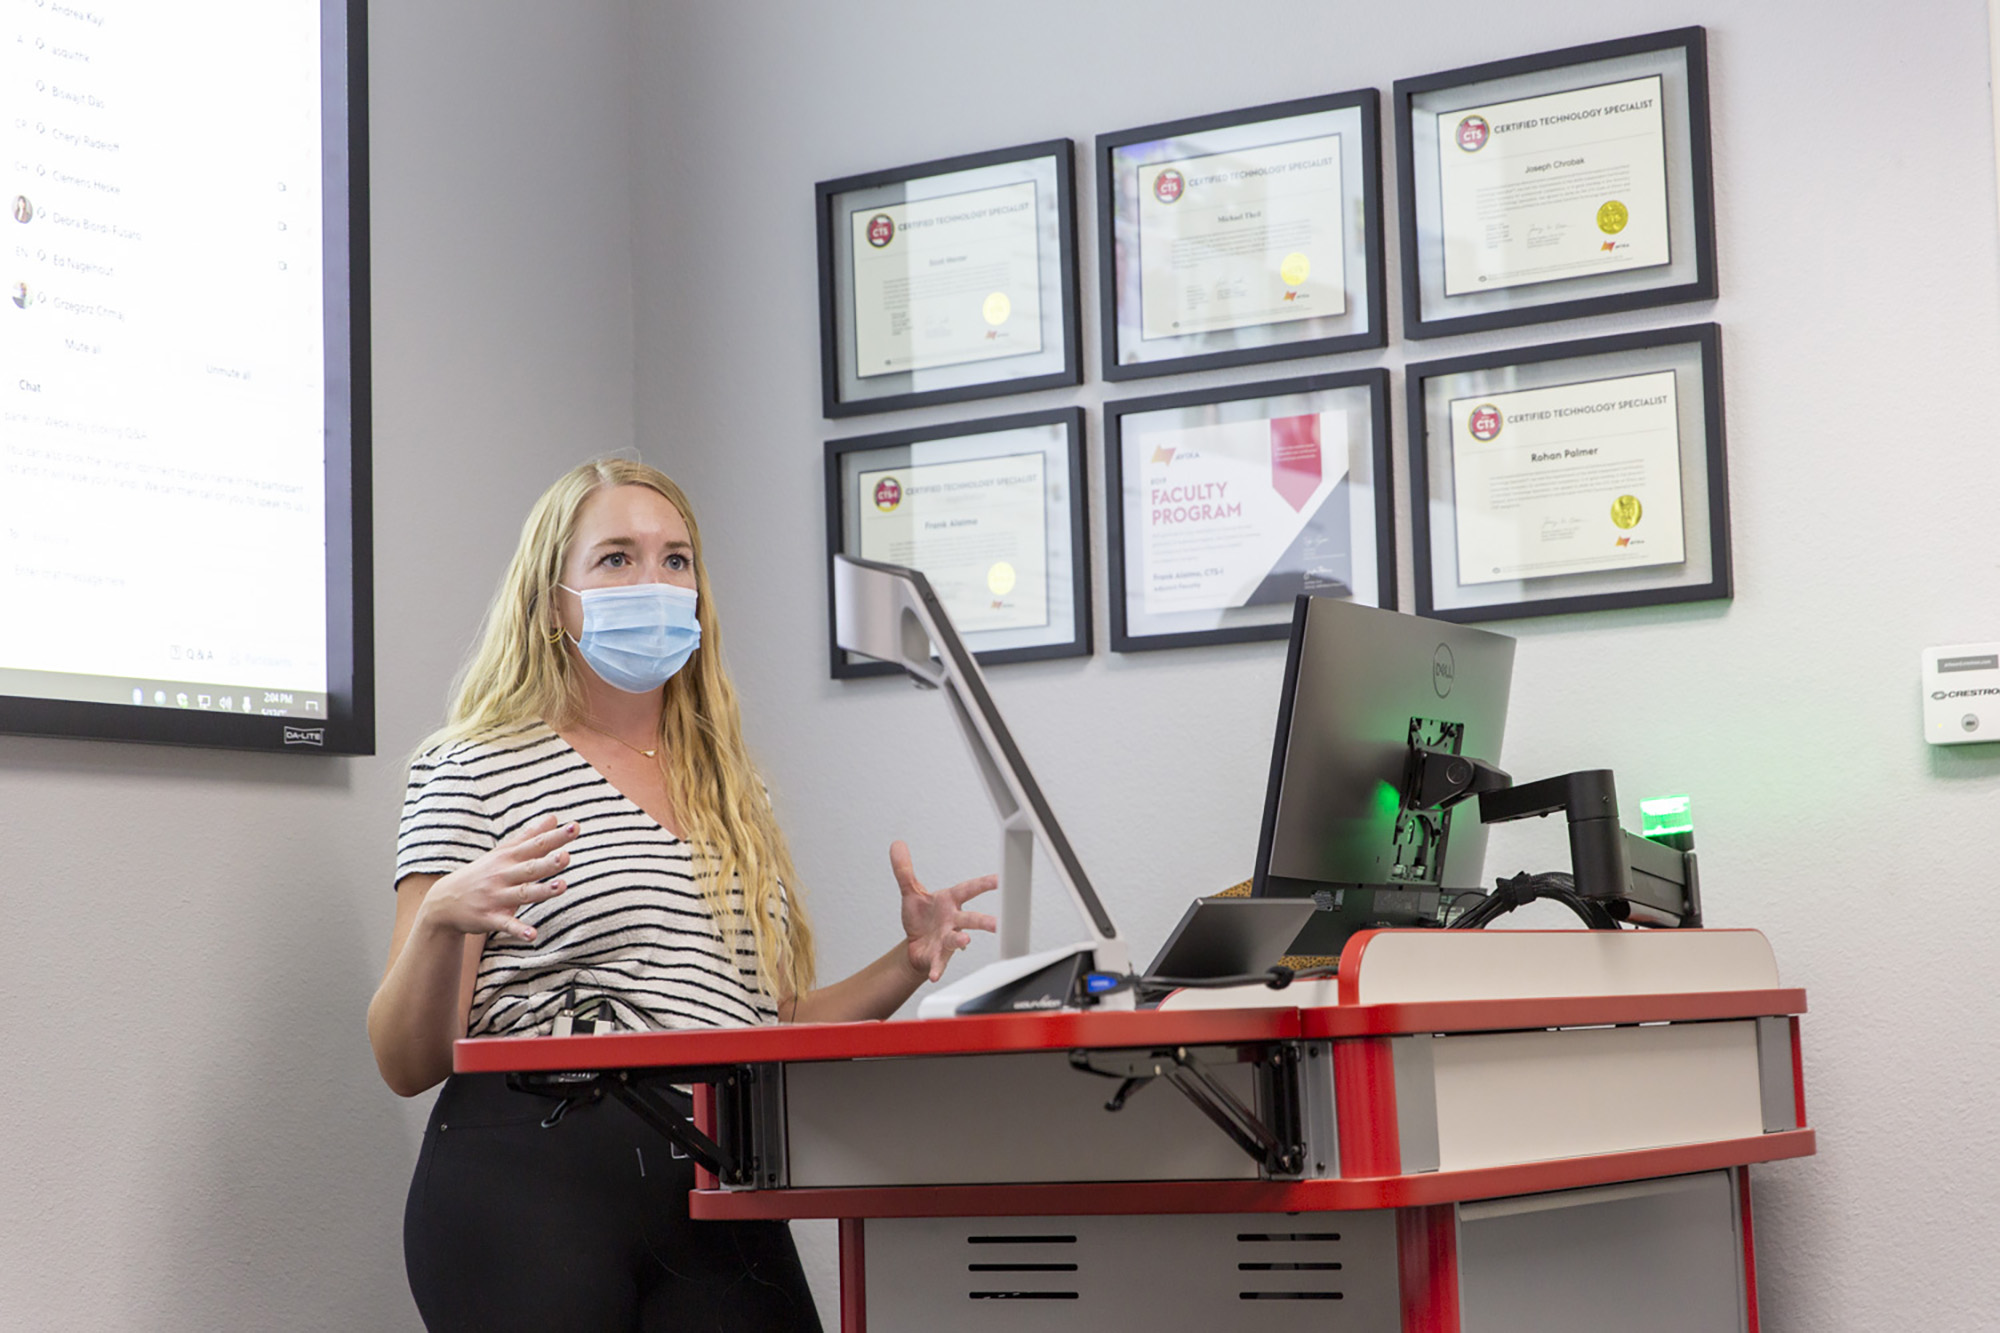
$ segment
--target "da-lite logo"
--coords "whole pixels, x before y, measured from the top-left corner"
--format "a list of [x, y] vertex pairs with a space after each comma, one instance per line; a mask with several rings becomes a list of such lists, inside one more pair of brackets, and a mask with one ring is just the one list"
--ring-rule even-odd
[[1453, 686], [1455, 673], [1455, 663], [1453, 655], [1447, 644], [1440, 643], [1434, 653], [1433, 660], [1433, 683], [1436, 694], [1441, 698], [1448, 697]]
[[308, 745], [323, 748], [326, 730], [322, 727], [301, 727], [286, 725], [283, 730], [283, 743], [288, 746], [295, 745]]

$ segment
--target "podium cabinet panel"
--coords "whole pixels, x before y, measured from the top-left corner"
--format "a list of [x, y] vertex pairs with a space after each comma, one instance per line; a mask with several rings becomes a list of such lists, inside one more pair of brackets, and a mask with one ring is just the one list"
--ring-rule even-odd
[[1342, 1213], [1023, 1218], [876, 1219], [866, 1222], [866, 1333], [1054, 1333], [1138, 1330], [1263, 1333], [1276, 1328], [1312, 1329], [1322, 1333], [1398, 1333], [1401, 1327], [1394, 1214], [1384, 1211]]
[[1552, 1330], [1616, 1330], [1620, 1333], [1743, 1333], [1747, 1320], [1741, 1227], [1732, 1172], [1722, 1171], [1609, 1186], [1464, 1204], [1458, 1210], [1460, 1333], [1548, 1333]]
[[1766, 1127], [1756, 1022], [1737, 1021], [1441, 1036], [1428, 1041], [1435, 1082], [1438, 1168], [1452, 1170], [1759, 1136]]
[[[1259, 1166], [1163, 1079], [1141, 1088], [1115, 1113], [1104, 1109], [1119, 1083], [1073, 1069], [1063, 1051], [1013, 1054], [803, 1063], [788, 1066], [786, 1077], [788, 1183], [795, 1188], [1168, 1180], [1256, 1180]], [[1198, 1050], [1219, 1080], [1245, 1102], [1255, 1102], [1251, 1067], [1224, 1050]]]

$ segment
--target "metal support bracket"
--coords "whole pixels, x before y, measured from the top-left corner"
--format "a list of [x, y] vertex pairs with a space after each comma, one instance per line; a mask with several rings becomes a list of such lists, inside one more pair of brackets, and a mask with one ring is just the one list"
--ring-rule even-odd
[[[717, 1066], [634, 1071], [510, 1073], [506, 1078], [509, 1088], [561, 1101], [543, 1125], [554, 1126], [573, 1103], [611, 1096], [629, 1108], [636, 1116], [726, 1185], [754, 1184], [760, 1162], [755, 1154], [737, 1150], [751, 1143], [754, 1130], [747, 1101], [760, 1073], [755, 1066]], [[718, 1128], [722, 1142], [711, 1137], [657, 1093], [652, 1085], [670, 1082], [713, 1084], [717, 1093]]]
[[1144, 1050], [1109, 1050], [1073, 1049], [1068, 1056], [1071, 1066], [1081, 1072], [1122, 1080], [1118, 1090], [1106, 1104], [1106, 1111], [1118, 1112], [1133, 1093], [1155, 1079], [1165, 1080], [1185, 1097], [1270, 1176], [1298, 1176], [1306, 1152], [1299, 1136], [1302, 1119], [1296, 1070], [1299, 1057], [1298, 1043], [1282, 1042], [1256, 1052], [1259, 1103], [1266, 1108], [1270, 1124], [1214, 1076], [1206, 1065], [1185, 1047]]

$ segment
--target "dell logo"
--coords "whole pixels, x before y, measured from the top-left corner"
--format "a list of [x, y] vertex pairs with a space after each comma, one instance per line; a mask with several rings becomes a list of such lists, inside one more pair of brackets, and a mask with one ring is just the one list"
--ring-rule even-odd
[[325, 731], [323, 727], [313, 728], [297, 727], [288, 725], [283, 728], [283, 743], [288, 746], [295, 745], [306, 745], [323, 747]]
[[1432, 666], [1433, 670], [1433, 684], [1436, 694], [1442, 699], [1450, 694], [1454, 681], [1455, 665], [1453, 656], [1447, 644], [1440, 644], [1434, 653]]

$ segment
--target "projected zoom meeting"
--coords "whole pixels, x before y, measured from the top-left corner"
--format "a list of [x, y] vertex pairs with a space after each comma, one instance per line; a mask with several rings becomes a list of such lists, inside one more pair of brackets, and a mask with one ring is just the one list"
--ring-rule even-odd
[[[34, 75], [0, 81], [0, 199], [7, 200], [0, 308], [0, 604], [11, 627], [61, 627], [57, 632], [0, 634], [0, 720], [8, 729], [41, 730], [41, 719], [141, 709], [85, 731], [169, 740], [123, 728], [178, 726], [158, 711], [324, 720], [354, 653], [337, 615], [349, 570], [329, 494], [330, 459], [345, 456], [347, 425], [345, 223], [345, 182], [326, 136], [346, 132], [321, 102], [327, 43], [317, 4], [198, 8], [113, 2], [96, 8], [14, 5], [4, 36]], [[262, 110], [235, 118], [220, 136], [182, 85], [199, 68], [215, 103]], [[267, 52], [257, 60], [218, 59], [219, 51]]]

